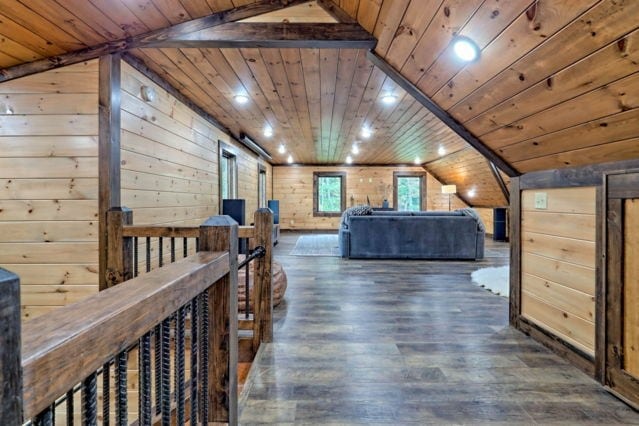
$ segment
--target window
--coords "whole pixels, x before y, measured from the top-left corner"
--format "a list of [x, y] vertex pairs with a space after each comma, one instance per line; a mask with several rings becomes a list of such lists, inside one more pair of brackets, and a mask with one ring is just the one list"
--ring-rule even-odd
[[238, 197], [237, 190], [238, 185], [237, 178], [237, 164], [235, 152], [232, 147], [220, 141], [219, 144], [219, 175], [220, 213], [222, 210], [222, 199], [234, 199]]
[[267, 180], [266, 169], [263, 165], [258, 163], [258, 207], [261, 208], [267, 207]]
[[424, 210], [425, 192], [424, 177], [422, 172], [394, 172], [394, 207], [400, 211], [417, 211]]
[[314, 216], [339, 216], [345, 208], [346, 201], [345, 172], [314, 172], [314, 187], [313, 210]]

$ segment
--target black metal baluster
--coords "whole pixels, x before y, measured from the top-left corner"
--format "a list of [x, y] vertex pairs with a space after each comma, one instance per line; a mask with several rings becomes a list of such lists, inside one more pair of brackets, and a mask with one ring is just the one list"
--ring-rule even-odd
[[97, 373], [92, 373], [82, 382], [82, 424], [89, 426], [97, 426]]
[[158, 239], [158, 243], [159, 263], [159, 267], [162, 267], [163, 265], [163, 237], [159, 237]]
[[162, 420], [161, 422], [163, 426], [170, 426], [171, 415], [170, 384], [170, 319], [166, 319], [162, 321], [161, 344], [161, 408]]
[[151, 269], [151, 239], [150, 237], [146, 237], [146, 272], [149, 272]]
[[108, 426], [110, 421], [110, 361], [103, 365], [102, 377], [103, 399], [102, 407], [103, 415], [103, 426]]
[[134, 277], [137, 277], [139, 274], [139, 266], [138, 264], [139, 256], [138, 237], [134, 237]]
[[185, 424], [185, 388], [184, 384], [185, 378], [185, 330], [186, 308], [182, 306], [177, 313], [176, 330], [176, 368], [177, 372], [176, 377], [176, 389], [175, 391], [177, 403], [177, 425], [181, 426]]
[[200, 251], [199, 246], [200, 246], [199, 241], [199, 237], [197, 237], [196, 240], [196, 252], [199, 252]]
[[54, 426], [54, 406], [47, 407], [47, 408], [41, 412], [34, 418], [33, 423], [34, 426]]
[[161, 378], [162, 374], [161, 363], [161, 325], [156, 325], [154, 333], [154, 347], [155, 381], [155, 414], [158, 415], [160, 414], [161, 404]]
[[125, 350], [116, 356], [115, 373], [115, 391], [117, 392], [116, 399], [116, 426], [126, 426], [128, 422], [127, 417], [127, 363], [128, 355]]
[[67, 426], [73, 426], [74, 424], [74, 392], [75, 391], [71, 390], [67, 392], [66, 397], [66, 408], [67, 422]]
[[183, 238], [183, 257], [187, 257], [188, 253], [188, 240], [185, 236], [185, 238]]
[[147, 333], [141, 337], [139, 344], [139, 421], [142, 426], [150, 426], [152, 417], [151, 406], [151, 338], [150, 333]]
[[190, 340], [191, 338], [190, 375], [190, 385], [191, 389], [190, 402], [190, 425], [197, 425], [198, 403], [198, 393], [197, 389], [198, 385], [197, 374], [197, 367], [198, 321], [198, 297], [196, 296], [191, 302], [190, 311], [191, 309], [191, 333]]
[[199, 367], [200, 375], [200, 411], [201, 422], [208, 422], [208, 359], [209, 355], [208, 351], [209, 333], [209, 298], [208, 291], [204, 291], [200, 296], [200, 327], [201, 333], [199, 339], [200, 348], [199, 352], [200, 356], [199, 359], [200, 363]]
[[175, 247], [175, 238], [173, 237], [171, 237], [170, 241], [171, 263], [175, 262], [176, 258]]

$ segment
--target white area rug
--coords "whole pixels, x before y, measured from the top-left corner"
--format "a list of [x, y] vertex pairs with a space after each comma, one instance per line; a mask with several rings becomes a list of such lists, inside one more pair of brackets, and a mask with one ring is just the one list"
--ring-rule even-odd
[[317, 234], [315, 235], [304, 235], [299, 237], [290, 255], [301, 256], [324, 256], [339, 257], [340, 255], [338, 244], [338, 234]]
[[471, 276], [473, 283], [485, 288], [495, 294], [508, 298], [509, 296], [509, 266], [503, 266], [501, 267], [492, 267], [480, 269], [472, 273]]

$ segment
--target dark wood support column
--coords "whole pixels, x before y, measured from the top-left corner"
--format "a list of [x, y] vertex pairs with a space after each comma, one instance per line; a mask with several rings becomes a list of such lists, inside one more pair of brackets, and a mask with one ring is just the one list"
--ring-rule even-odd
[[121, 185], [120, 172], [120, 134], [121, 130], [120, 109], [121, 91], [120, 87], [121, 73], [121, 59], [119, 54], [103, 55], [99, 61], [99, 286], [100, 290], [108, 289], [107, 276], [107, 251], [109, 247], [109, 229], [107, 213], [112, 209], [120, 207], [121, 199], [120, 189]]
[[254, 300], [253, 348], [255, 354], [262, 342], [268, 343], [273, 341], [273, 297], [272, 274], [272, 256], [273, 214], [271, 210], [267, 208], [260, 208], [254, 213], [255, 233], [255, 245], [264, 247], [265, 251], [264, 257], [255, 260], [254, 271], [254, 286], [253, 290]]
[[23, 407], [22, 388], [21, 342], [20, 293], [20, 286], [19, 279], [15, 274], [0, 268], [0, 425], [17, 425], [22, 424], [22, 411]]
[[133, 215], [131, 210], [126, 208], [115, 207], [107, 211], [107, 239], [106, 262], [106, 287], [110, 287], [133, 278], [133, 238], [123, 236], [123, 225], [133, 225]]
[[229, 273], [212, 287], [209, 291], [209, 325], [210, 329], [208, 373], [209, 377], [209, 422], [227, 422], [231, 425], [237, 423], [238, 382], [237, 377], [238, 351], [238, 315], [237, 292], [238, 250], [238, 223], [229, 216], [213, 216], [200, 226], [200, 251], [229, 251]]
[[521, 194], [519, 178], [511, 178], [510, 203], [510, 285], [510, 292], [509, 301], [510, 305], [509, 320], [510, 325], [517, 328], [519, 325], [519, 319], [521, 311]]

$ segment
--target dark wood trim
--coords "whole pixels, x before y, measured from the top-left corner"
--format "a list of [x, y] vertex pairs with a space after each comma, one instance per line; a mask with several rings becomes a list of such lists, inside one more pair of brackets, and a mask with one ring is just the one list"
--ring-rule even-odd
[[324, 9], [328, 13], [340, 23], [357, 23], [358, 21], [353, 18], [340, 7], [334, 1], [330, 0], [317, 0], [318, 5]]
[[452, 130], [468, 143], [487, 159], [492, 162], [510, 177], [520, 176], [518, 171], [491, 149], [485, 145], [482, 141], [471, 133], [460, 123], [446, 111], [444, 110], [425, 94], [384, 59], [378, 55], [373, 51], [369, 51], [367, 55], [368, 59], [407, 92], [416, 100], [443, 122]]
[[233, 170], [231, 178], [232, 180], [231, 184], [233, 188], [232, 198], [236, 198], [238, 194], [238, 166], [237, 162], [238, 158], [237, 153], [237, 148], [218, 139], [218, 184], [219, 214], [222, 214], [222, 195], [223, 191], [222, 180], [222, 172], [221, 168], [223, 157], [230, 157], [234, 158]]
[[560, 356], [565, 359], [591, 377], [595, 376], [595, 367], [593, 357], [570, 344], [541, 327], [521, 316], [518, 322], [518, 329], [535, 340], [539, 342]]
[[23, 407], [22, 390], [21, 345], [21, 324], [20, 281], [18, 276], [0, 267], [0, 404], [0, 425], [19, 425], [23, 423], [22, 412]]
[[520, 178], [516, 177], [511, 179], [510, 202], [510, 207], [509, 211], [510, 217], [509, 228], [510, 252], [510, 275], [509, 314], [509, 324], [518, 329], [521, 312], [521, 201]]
[[107, 212], [114, 208], [119, 208], [121, 203], [120, 148], [121, 126], [120, 111], [121, 89], [121, 59], [119, 54], [102, 56], [99, 61], [99, 171], [99, 270], [99, 287], [101, 291], [107, 288], [107, 254], [109, 237]]
[[123, 227], [129, 225], [133, 225], [133, 213], [131, 209], [120, 207], [116, 207], [107, 211], [107, 239], [106, 262], [106, 277], [105, 284], [106, 288], [111, 287], [133, 278], [133, 238], [123, 236]]
[[507, 204], [511, 203], [510, 202], [510, 194], [507, 186], [504, 180], [496, 166], [490, 160], [488, 163], [489, 167], [495, 179], [499, 186]]
[[[336, 171], [313, 171], [313, 217], [336, 217], [341, 216], [342, 212], [346, 209], [346, 197], [347, 193], [346, 188], [346, 172]], [[318, 209], [319, 205], [318, 198], [318, 181], [320, 177], [341, 177], [341, 212], [319, 212]]]
[[427, 176], [426, 172], [414, 172], [408, 171], [404, 172], [400, 171], [393, 171], [393, 208], [397, 210], [398, 208], [398, 177], [420, 177], [420, 210], [426, 210], [427, 196], [427, 189], [426, 180]]
[[117, 53], [136, 48], [141, 48], [175, 39], [191, 33], [270, 12], [286, 7], [304, 3], [309, 0], [260, 0], [256, 2], [164, 28], [152, 31], [132, 37], [108, 42], [67, 53], [7, 68], [0, 71], [0, 82], [6, 81], [56, 68], [74, 64], [97, 58], [105, 55]]
[[295, 23], [273, 22], [266, 23], [256, 22], [231, 22], [214, 27], [165, 39], [160, 39], [147, 43], [142, 47], [155, 48], [289, 48], [374, 49], [378, 40], [357, 23]]
[[605, 163], [593, 165], [526, 173], [521, 178], [521, 189], [563, 188], [568, 187], [597, 186], [602, 184], [602, 177], [604, 173], [609, 173], [617, 171], [622, 171], [639, 168], [639, 159]]
[[605, 190], [603, 185], [596, 188], [596, 238], [595, 245], [596, 261], [595, 310], [595, 379], [603, 384], [605, 376], [606, 328], [606, 285], [605, 280], [606, 258], [606, 223], [605, 216], [606, 207]]

